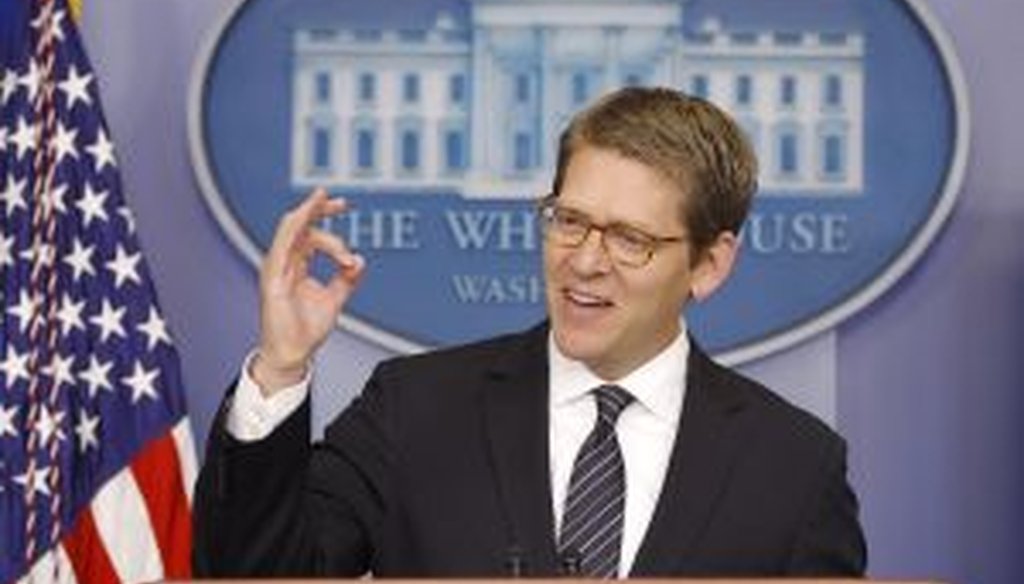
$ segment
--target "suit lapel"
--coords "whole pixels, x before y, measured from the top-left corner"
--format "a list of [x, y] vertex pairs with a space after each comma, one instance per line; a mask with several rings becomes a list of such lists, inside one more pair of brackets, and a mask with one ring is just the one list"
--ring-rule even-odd
[[742, 442], [737, 415], [742, 408], [742, 399], [724, 379], [720, 371], [692, 340], [688, 367], [686, 395], [673, 451], [658, 503], [631, 571], [631, 576], [665, 576], [679, 573], [711, 519], [718, 499], [727, 483], [729, 474]]
[[508, 558], [516, 554], [523, 563], [522, 570], [525, 576], [556, 573], [558, 564], [554, 541], [550, 481], [548, 420], [547, 327], [542, 326], [525, 333], [519, 345], [504, 353], [489, 370], [483, 393], [485, 428], [506, 523], [510, 532]]

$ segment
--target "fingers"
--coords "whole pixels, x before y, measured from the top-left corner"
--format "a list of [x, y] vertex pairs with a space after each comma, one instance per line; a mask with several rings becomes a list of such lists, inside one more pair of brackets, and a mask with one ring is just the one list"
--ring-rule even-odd
[[321, 229], [311, 228], [304, 234], [302, 259], [307, 261], [318, 251], [323, 253], [336, 263], [340, 273], [350, 272], [362, 268], [364, 262], [361, 256], [352, 252], [340, 237]]
[[[281, 217], [270, 248], [264, 261], [263, 271], [269, 276], [281, 276], [288, 270], [293, 259], [303, 262], [305, 258], [300, 247], [305, 246], [305, 239], [312, 225], [323, 218], [342, 213], [348, 204], [342, 199], [330, 199], [325, 189], [316, 188], [302, 203]], [[295, 259], [296, 252], [299, 252], [299, 257]]]
[[351, 292], [359, 282], [364, 272], [365, 262], [361, 256], [353, 255], [353, 263], [350, 267], [337, 271], [328, 283], [327, 288], [338, 306], [345, 302]]

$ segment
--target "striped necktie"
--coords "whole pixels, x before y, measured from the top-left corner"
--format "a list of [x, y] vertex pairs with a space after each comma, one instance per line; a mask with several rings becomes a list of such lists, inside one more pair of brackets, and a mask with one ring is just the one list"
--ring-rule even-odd
[[559, 551], [569, 570], [588, 577], [613, 578], [617, 576], [620, 559], [625, 497], [625, 470], [615, 430], [615, 424], [623, 409], [633, 401], [634, 397], [621, 387], [605, 384], [593, 390], [597, 403], [598, 416], [593, 429], [579, 450], [573, 466], [558, 541]]

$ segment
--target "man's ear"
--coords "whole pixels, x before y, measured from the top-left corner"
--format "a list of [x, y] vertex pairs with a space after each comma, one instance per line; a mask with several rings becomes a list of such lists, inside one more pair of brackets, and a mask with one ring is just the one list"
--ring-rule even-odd
[[727, 279], [731, 272], [737, 256], [739, 247], [739, 241], [735, 234], [726, 230], [718, 234], [710, 246], [704, 250], [692, 272], [690, 293], [693, 300], [702, 301], [710, 297]]

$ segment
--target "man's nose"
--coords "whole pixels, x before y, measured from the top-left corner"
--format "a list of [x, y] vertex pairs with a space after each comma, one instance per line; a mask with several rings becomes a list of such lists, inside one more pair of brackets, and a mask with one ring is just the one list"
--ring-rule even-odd
[[581, 275], [603, 274], [609, 271], [611, 267], [611, 262], [603, 241], [603, 232], [596, 228], [590, 230], [584, 239], [572, 252], [570, 263], [575, 272]]

